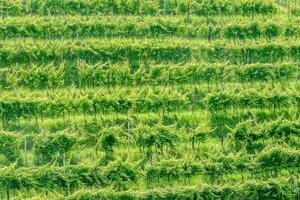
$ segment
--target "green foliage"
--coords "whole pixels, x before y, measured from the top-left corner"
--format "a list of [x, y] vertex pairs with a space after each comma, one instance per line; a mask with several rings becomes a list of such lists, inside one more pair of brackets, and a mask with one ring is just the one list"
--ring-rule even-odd
[[272, 180], [258, 181], [248, 181], [241, 184], [225, 184], [222, 186], [213, 185], [215, 186], [204, 185], [198, 186], [181, 187], [177, 186], [171, 187], [147, 190], [143, 192], [128, 191], [122, 192], [116, 192], [104, 190], [96, 191], [82, 191], [67, 198], [68, 200], [87, 199], [124, 199], [124, 197], [131, 199], [168, 199], [172, 200], [179, 199], [192, 199], [196, 196], [203, 199], [215, 198], [228, 199], [233, 199], [235, 200], [248, 198], [251, 199], [266, 199], [270, 200], [275, 198], [280, 199], [284, 199], [297, 194], [298, 185], [295, 187], [293, 187], [293, 183], [291, 183], [286, 179], [270, 179]]
[[0, 0], [0, 128], [0, 199], [57, 199], [150, 200], [243, 199], [284, 200], [299, 199], [300, 143], [299, 111], [300, 107], [299, 61], [300, 56], [298, 3], [290, 0], [37, 0]]
[[296, 16], [300, 16], [300, 8], [292, 8], [291, 13]]
[[[109, 69], [106, 64], [97, 63], [96, 65], [79, 62], [78, 66], [73, 68], [78, 72], [75, 76], [71, 70], [70, 72], [68, 66], [73, 63], [63, 63], [57, 70], [52, 64], [44, 66], [44, 65], [39, 66], [35, 65], [17, 69], [13, 68], [5, 68], [0, 71], [0, 85], [4, 89], [9, 89], [17, 87], [24, 87], [32, 89], [43, 88], [58, 88], [73, 85], [80, 88], [90, 87], [115, 86], [125, 85], [128, 86], [153, 84], [161, 85], [166, 84], [171, 85], [176, 83], [180, 84], [201, 83], [213, 84], [219, 81], [238, 82], [238, 81], [251, 82], [271, 81], [278, 82], [297, 79], [297, 66], [295, 63], [267, 64], [232, 65], [224, 64], [187, 64], [183, 66], [179, 65], [172, 66], [160, 65], [152, 65], [148, 71], [144, 71], [137, 73], [133, 73], [128, 63], [109, 65]], [[74, 85], [74, 80], [79, 81]]]
[[156, 15], [161, 13], [161, 10], [166, 10], [162, 13], [169, 14], [193, 14], [202, 16], [219, 15], [236, 15], [241, 14], [245, 15], [252, 14], [259, 14], [266, 15], [275, 13], [277, 9], [275, 5], [272, 1], [266, 0], [252, 1], [254, 0], [242, 1], [226, 1], [222, 0], [212, 1], [211, 0], [199, 1], [194, 0], [190, 1], [185, 0], [171, 1], [169, 0], [166, 4], [166, 9], [164, 1], [157, 1], [145, 0], [141, 1], [137, 0], [87, 0], [89, 1], [81, 0], [64, 0], [60, 1], [54, 0], [48, 0], [43, 2], [34, 0], [32, 1], [25, 1], [25, 3], [20, 0], [7, 0], [2, 3], [3, 8], [2, 13], [3, 16], [16, 16], [28, 13], [35, 15], [72, 15], [76, 14], [85, 15], [95, 15], [104, 14], [109, 15], [113, 14], [118, 15], [132, 15], [136, 14], [145, 15]]
[[267, 37], [267, 38], [271, 39], [278, 36], [280, 31], [280, 27], [276, 26], [278, 25], [272, 24], [270, 24], [266, 26], [265, 30], [265, 34]]
[[127, 164], [123, 162], [118, 161], [109, 165], [108, 164], [106, 171], [104, 172], [104, 176], [106, 180], [107, 180], [109, 184], [115, 186], [117, 189], [124, 188], [129, 184], [131, 183], [135, 183], [137, 179], [137, 172], [131, 167]]
[[43, 164], [55, 161], [57, 158], [58, 160], [57, 161], [63, 164], [65, 164], [65, 162], [66, 156], [76, 143], [76, 139], [75, 137], [68, 134], [62, 133], [58, 133], [55, 135], [49, 135], [45, 137], [40, 137], [35, 144], [34, 149], [37, 164]]
[[264, 168], [272, 169], [277, 171], [281, 168], [299, 166], [299, 161], [300, 155], [298, 151], [294, 149], [278, 146], [270, 146], [266, 148], [258, 155], [256, 163], [257, 162], [259, 166], [259, 167]]
[[0, 154], [5, 156], [6, 160], [6, 162], [2, 164], [9, 164], [17, 161], [18, 158], [20, 154], [19, 143], [17, 136], [11, 133], [9, 133], [1, 131], [0, 134]]
[[153, 152], [157, 153], [164, 154], [164, 150], [167, 150], [168, 147], [171, 151], [175, 149], [175, 145], [179, 138], [175, 132], [174, 134], [174, 127], [170, 126], [164, 126], [164, 125], [160, 123], [152, 127], [137, 127], [136, 130], [137, 134], [136, 138], [137, 144], [140, 148], [146, 148], [147, 152], [150, 154], [154, 153]]
[[168, 182], [176, 180], [185, 179], [196, 175], [201, 173], [203, 171], [201, 165], [197, 163], [187, 161], [179, 160], [166, 160], [161, 162], [153, 163], [147, 165], [145, 170], [146, 172], [146, 177], [148, 181], [156, 181], [157, 179], [158, 183], [161, 179], [167, 179]]
[[101, 143], [99, 144], [101, 149], [106, 152], [112, 152], [113, 150], [113, 146], [117, 143], [117, 139], [115, 135], [113, 134], [115, 133], [106, 133], [102, 135], [99, 142]]
[[214, 131], [209, 128], [211, 127], [200, 125], [199, 126], [195, 128], [191, 134], [190, 139], [191, 137], [192, 146], [193, 150], [195, 148], [195, 144], [204, 143], [212, 132]]
[[267, 135], [271, 137], [280, 138], [289, 138], [293, 135], [295, 136], [299, 136], [300, 134], [300, 122], [298, 121], [290, 121], [282, 119], [280, 119], [278, 120], [262, 124], [261, 130]]
[[247, 64], [260, 62], [263, 63], [274, 63], [280, 61], [299, 61], [299, 43], [288, 41], [281, 39], [271, 42], [261, 42], [258, 44], [254, 41], [247, 41], [242, 44], [238, 44], [227, 46], [226, 40], [219, 40], [209, 43], [202, 40], [194, 40], [180, 39], [172, 40], [169, 38], [163, 43], [158, 40], [150, 39], [143, 40], [139, 39], [133, 41], [128, 39], [118, 39], [106, 40], [87, 39], [75, 41], [70, 39], [61, 41], [56, 40], [44, 41], [36, 41], [29, 39], [19, 41], [21, 42], [1, 41], [0, 43], [3, 47], [0, 51], [0, 57], [1, 59], [0, 66], [22, 64], [26, 63], [29, 60], [35, 63], [46, 63], [54, 61], [69, 61], [74, 62], [80, 59], [88, 63], [93, 63], [101, 61], [106, 62], [110, 61], [114, 63], [120, 62], [137, 60], [141, 62], [145, 59], [157, 64], [176, 63], [196, 61], [209, 62], [214, 63], [218, 62], [234, 64]]

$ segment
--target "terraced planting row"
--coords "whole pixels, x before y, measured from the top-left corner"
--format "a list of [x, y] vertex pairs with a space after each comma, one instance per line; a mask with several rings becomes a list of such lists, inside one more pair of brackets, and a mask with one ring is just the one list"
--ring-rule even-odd
[[271, 15], [277, 12], [277, 6], [272, 0], [250, 0], [244, 1], [240, 0], [236, 1], [231, 0], [227, 1], [220, 0], [212, 1], [207, 0], [203, 1], [191, 0], [193, 1], [183, 0], [171, 0], [167, 1], [153, 0], [104, 0], [71, 0], [53, 1], [49, 0], [45, 1], [37, 1], [7, 0], [2, 2], [2, 16], [43, 15], [103, 15], [113, 14], [118, 15], [147, 15], [170, 14], [198, 15], [202, 16], [213, 15], [256, 15], [260, 14], [265, 15]]
[[[174, 87], [166, 87], [126, 89], [120, 88], [97, 90], [96, 89], [81, 91], [83, 90], [70, 89], [31, 92], [32, 91], [3, 92], [3, 96], [0, 100], [3, 120], [10, 117], [35, 116], [47, 116], [66, 115], [78, 113], [89, 114], [114, 113], [139, 112], [143, 113], [154, 112], [163, 112], [203, 109], [207, 109], [211, 111], [225, 111], [229, 109], [262, 108], [275, 109], [290, 107], [299, 108], [299, 84], [294, 86], [285, 86], [281, 89], [273, 85], [266, 87], [266, 85], [255, 87], [251, 89], [239, 88], [239, 85], [227, 85], [232, 89], [217, 89], [207, 88], [206, 91], [196, 87], [192, 87], [189, 85], [176, 88]], [[254, 90], [260, 88], [260, 92]]]
[[0, 42], [1, 47], [0, 52], [1, 66], [12, 64], [33, 63], [41, 63], [57, 61], [73, 61], [79, 59], [92, 63], [97, 61], [112, 62], [129, 61], [133, 64], [141, 62], [147, 62], [152, 61], [156, 63], [174, 63], [195, 61], [210, 62], [214, 63], [219, 62], [227, 62], [233, 64], [245, 64], [261, 62], [262, 63], [270, 63], [286, 61], [299, 61], [300, 50], [299, 41], [292, 41], [278, 40], [271, 42], [262, 42], [258, 43], [254, 41], [248, 41], [238, 44], [228, 43], [223, 40], [215, 41], [211, 43], [201, 40], [193, 40], [169, 39], [161, 41], [148, 39], [142, 40], [115, 39], [111, 40], [104, 40], [89, 39], [85, 40], [52, 40], [48, 41], [42, 40], [12, 40]]
[[212, 64], [203, 63], [169, 64], [156, 65], [154, 64], [141, 64], [135, 65], [127, 62], [116, 64], [101, 63], [89, 64], [81, 60], [73, 62], [63, 62], [57, 65], [53, 62], [49, 64], [39, 65], [36, 64], [11, 66], [0, 69], [0, 86], [3, 89], [8, 89], [21, 87], [22, 88], [41, 89], [60, 88], [68, 86], [75, 86], [79, 88], [96, 87], [134, 86], [151, 85], [194, 84], [208, 85], [212, 84], [229, 83], [238, 83], [242, 81], [245, 83], [265, 82], [284, 83], [287, 81], [298, 81], [300, 77], [298, 64], [290, 62], [286, 63], [266, 64], [262, 63], [239, 65], [234, 65], [218, 63]]
[[[123, 118], [123, 122], [118, 120], [114, 121], [107, 127], [108, 121], [82, 121], [79, 125], [77, 120], [65, 125], [74, 127], [69, 129], [56, 130], [52, 133], [28, 134], [21, 136], [7, 132], [1, 132], [1, 139], [10, 142], [6, 149], [10, 156], [11, 161], [18, 158], [17, 165], [23, 166], [33, 162], [38, 166], [49, 162], [66, 167], [31, 167], [26, 169], [13, 167], [3, 168], [2, 175], [7, 178], [1, 180], [2, 185], [14, 183], [12, 190], [26, 190], [31, 189], [47, 194], [48, 190], [54, 189], [65, 194], [71, 193], [82, 187], [92, 187], [100, 188], [111, 185], [118, 190], [130, 187], [137, 188], [144, 184], [149, 188], [171, 185], [180, 183], [186, 185], [199, 182], [216, 186], [225, 183], [229, 185], [238, 180], [243, 180], [248, 184], [269, 184], [265, 180], [274, 177], [297, 177], [300, 153], [296, 150], [299, 144], [299, 118], [288, 120], [273, 120], [265, 115], [269, 112], [275, 119], [277, 114], [267, 111], [258, 111], [257, 114], [263, 114], [259, 120], [272, 120], [268, 122], [256, 122], [252, 119], [238, 122], [232, 128], [226, 127], [228, 132], [225, 141], [216, 140], [224, 131], [215, 132], [219, 125], [215, 127], [212, 115], [210, 125], [200, 124], [204, 122], [203, 113], [190, 113], [185, 115], [163, 115], [164, 121], [160, 122], [160, 117], [142, 117], [138, 117], [133, 120], [128, 116]], [[145, 159], [143, 153], [152, 161], [135, 165], [129, 164], [127, 159]], [[78, 156], [92, 161], [93, 165], [80, 165]], [[107, 165], [105, 164], [115, 157], [124, 157], [126, 161], [121, 161]], [[188, 126], [182, 121], [191, 122], [191, 116], [198, 116], [198, 120], [194, 125]], [[75, 198], [84, 198], [80, 195], [99, 195], [104, 193], [95, 193], [83, 192], [83, 194], [74, 194]], [[116, 139], [107, 147], [105, 143], [108, 136]], [[119, 182], [114, 177], [123, 172], [123, 181]], [[297, 195], [297, 189], [286, 191], [291, 195]], [[225, 194], [212, 190], [211, 194], [226, 196]], [[264, 182], [253, 183], [252, 178], [259, 180], [263, 178]], [[242, 145], [246, 147], [246, 152], [241, 154]], [[231, 113], [222, 115], [230, 117], [235, 115]], [[18, 123], [23, 128], [29, 125], [28, 122], [22, 125]], [[91, 149], [83, 154], [81, 149]], [[118, 195], [123, 193], [115, 193], [111, 191], [110, 195]], [[20, 149], [24, 156], [17, 156]], [[98, 159], [106, 152], [105, 159]], [[276, 187], [283, 188], [278, 181]], [[237, 192], [237, 199], [243, 194]], [[220, 153], [218, 145], [223, 146]], [[54, 121], [51, 126], [59, 125]], [[146, 120], [142, 123], [137, 121], [142, 119]], [[275, 154], [280, 159], [274, 160]], [[209, 148], [210, 154], [205, 153]], [[34, 124], [39, 127], [45, 125]], [[33, 152], [34, 157], [28, 152]], [[249, 113], [243, 116], [249, 117]], [[238, 113], [237, 118], [242, 117]], [[208, 127], [214, 127], [213, 131]], [[174, 196], [183, 195], [179, 193]]]
[[299, 8], [300, 2], [296, 0], [75, 0], [0, 0], [0, 102], [0, 199], [11, 200], [60, 200], [64, 199], [71, 200], [178, 200], [250, 199], [259, 200], [300, 200], [300, 71]]
[[258, 17], [255, 20], [243, 17], [216, 17], [211, 19], [204, 17], [191, 17], [177, 16], [175, 20], [174, 17], [160, 17], [150, 16], [146, 17], [134, 16], [125, 17], [121, 16], [104, 16], [100, 18], [93, 16], [86, 17], [82, 16], [73, 16], [39, 17], [35, 16], [25, 17], [11, 17], [0, 20], [0, 38], [7, 39], [17, 37], [30, 37], [42, 39], [69, 38], [105, 38], [122, 37], [136, 39], [134, 38], [181, 37], [193, 39], [194, 38], [206, 39], [209, 41], [222, 38], [230, 40], [239, 40], [254, 39], [258, 40], [263, 38], [270, 40], [279, 37], [283, 37], [287, 39], [299, 38], [300, 32], [298, 24], [300, 23], [299, 18], [283, 19], [284, 15], [280, 15], [272, 18]]

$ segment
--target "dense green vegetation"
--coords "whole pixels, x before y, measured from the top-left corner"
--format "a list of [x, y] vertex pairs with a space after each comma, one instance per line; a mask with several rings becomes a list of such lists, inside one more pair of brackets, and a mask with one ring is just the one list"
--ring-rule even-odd
[[2, 2], [2, 16], [17, 16], [26, 14], [35, 15], [77, 15], [75, 14], [84, 15], [103, 15], [107, 14], [124, 15], [156, 15], [160, 14], [169, 15], [175, 15], [179, 14], [204, 16], [217, 15], [271, 15], [277, 12], [276, 4], [270, 0], [246, 0], [248, 1], [240, 0], [236, 1], [230, 0], [226, 1], [220, 0], [213, 1], [207, 0], [203, 1], [191, 0], [168, 0], [170, 1], [156, 0], [155, 1], [147, 0], [71, 0], [54, 1], [50, 0], [43, 1], [35, 0], [27, 1], [17, 0], [7, 0]]
[[188, 18], [184, 16], [176, 16], [176, 18], [168, 16], [161, 17], [151, 16], [130, 16], [126, 17], [120, 16], [104, 16], [100, 17], [90, 16], [86, 17], [82, 16], [56, 16], [46, 17], [29, 16], [25, 17], [8, 17], [0, 20], [0, 37], [4, 39], [19, 37], [27, 37], [43, 39], [52, 39], [56, 38], [60, 39], [69, 38], [109, 38], [118, 37], [135, 39], [136, 38], [158, 38], [162, 39], [170, 37], [197, 38], [212, 40], [223, 38], [230, 40], [263, 39], [270, 40], [279, 37], [283, 37], [287, 39], [299, 38], [300, 31], [298, 26], [299, 22], [298, 18], [286, 19], [282, 19], [278, 16], [267, 18], [261, 15], [255, 19], [251, 19], [239, 16], [226, 16], [210, 18], [192, 16]]
[[42, 199], [59, 200], [94, 200], [98, 199], [133, 200], [211, 200], [215, 199], [300, 200], [300, 37], [300, 1], [296, 0], [43, 0], [0, 0], [0, 199], [11, 200], [38, 200]]

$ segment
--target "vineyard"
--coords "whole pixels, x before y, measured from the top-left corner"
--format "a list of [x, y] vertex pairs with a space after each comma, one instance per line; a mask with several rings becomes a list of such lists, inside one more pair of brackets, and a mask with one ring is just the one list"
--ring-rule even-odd
[[196, 200], [300, 200], [300, 0], [0, 0], [0, 200]]

